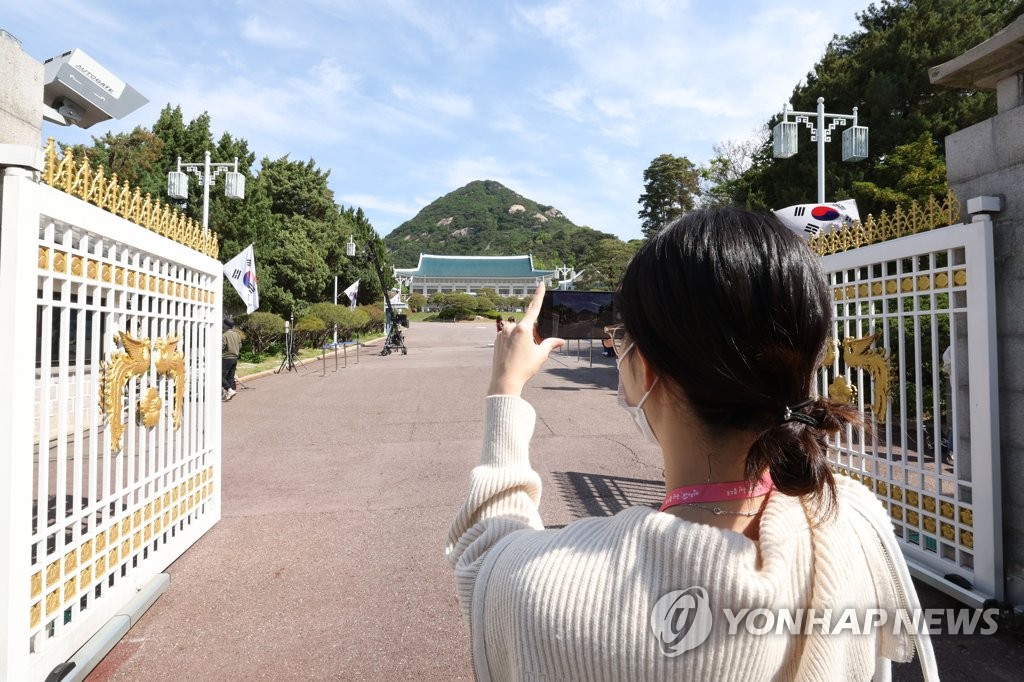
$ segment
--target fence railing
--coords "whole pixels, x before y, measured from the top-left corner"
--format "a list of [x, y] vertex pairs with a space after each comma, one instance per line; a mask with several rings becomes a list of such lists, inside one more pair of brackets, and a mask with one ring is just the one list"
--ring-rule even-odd
[[216, 255], [216, 238], [179, 214], [66, 157], [57, 160], [51, 147], [44, 178], [54, 188], [10, 168], [3, 178], [0, 224], [0, 348], [0, 384], [6, 387], [0, 398], [0, 472], [6, 503], [0, 506], [0, 538], [8, 557], [0, 569], [0, 624], [5, 645], [0, 653], [0, 675], [8, 679], [44, 679], [54, 666], [67, 660], [220, 517], [220, 335], [222, 272]]

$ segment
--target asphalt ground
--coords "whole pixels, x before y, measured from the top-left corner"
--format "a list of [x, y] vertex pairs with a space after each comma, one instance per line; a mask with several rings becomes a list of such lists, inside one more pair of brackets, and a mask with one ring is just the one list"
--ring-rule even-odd
[[[494, 330], [490, 320], [463, 324], [417, 323], [406, 333], [409, 355], [378, 356], [380, 341], [336, 364], [332, 358], [254, 380], [223, 408], [223, 519], [169, 568], [170, 588], [92, 673], [88, 680], [472, 680], [468, 633], [457, 609], [451, 571], [442, 554], [448, 526], [463, 499], [470, 470], [478, 460]], [[663, 493], [660, 454], [645, 442], [615, 400], [617, 377], [613, 361], [572, 341], [567, 351], [554, 355], [523, 393], [539, 413], [530, 456], [543, 481], [542, 518], [552, 528], [586, 515], [610, 515], [630, 505], [657, 503]], [[1024, 644], [1018, 634], [935, 638], [940, 671], [945, 679], [1022, 679]], [[923, 586], [918, 587], [926, 606], [956, 606], [944, 596]], [[895, 680], [921, 679], [915, 663], [894, 668]]]

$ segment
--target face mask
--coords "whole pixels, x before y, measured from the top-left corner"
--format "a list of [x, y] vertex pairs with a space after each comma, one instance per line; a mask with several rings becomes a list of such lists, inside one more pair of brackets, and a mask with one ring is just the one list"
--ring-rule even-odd
[[660, 377], [656, 378], [650, 389], [645, 393], [636, 406], [630, 406], [627, 401], [624, 391], [621, 374], [621, 362], [633, 347], [635, 345], [631, 343], [617, 360], [617, 364], [620, 369], [617, 393], [617, 404], [629, 413], [635, 425], [641, 434], [649, 442], [655, 445], [659, 445], [657, 438], [650, 426], [643, 411], [642, 407], [644, 403], [650, 395], [657, 383]]

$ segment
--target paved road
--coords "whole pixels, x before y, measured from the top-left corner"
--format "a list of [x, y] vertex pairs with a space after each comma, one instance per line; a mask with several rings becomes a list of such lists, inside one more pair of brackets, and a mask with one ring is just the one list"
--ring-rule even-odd
[[[324, 377], [319, 364], [255, 380], [224, 407], [223, 520], [169, 568], [171, 587], [93, 673], [89, 680], [471, 680], [467, 632], [458, 614], [449, 568], [442, 555], [447, 527], [464, 495], [469, 470], [477, 460], [482, 429], [482, 399], [487, 385], [494, 326], [489, 323], [415, 324], [407, 335], [410, 355], [381, 357], [367, 351], [336, 373], [330, 360]], [[626, 505], [653, 503], [662, 493], [660, 455], [643, 441], [614, 399], [617, 378], [612, 362], [596, 354], [591, 365], [585, 344], [582, 355], [555, 355], [525, 393], [540, 415], [531, 453], [545, 485], [541, 513], [548, 526], [559, 526], [583, 515], [615, 513]], [[949, 679], [1014, 679], [1024, 664], [1024, 649], [1015, 638], [960, 638], [940, 641], [940, 668]], [[915, 667], [903, 666], [896, 679], [915, 679]]]

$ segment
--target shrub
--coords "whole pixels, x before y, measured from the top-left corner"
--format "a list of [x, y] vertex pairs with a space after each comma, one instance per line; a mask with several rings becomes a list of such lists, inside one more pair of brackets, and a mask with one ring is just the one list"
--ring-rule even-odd
[[337, 305], [330, 303], [317, 303], [310, 306], [305, 312], [306, 315], [313, 315], [321, 319], [326, 325], [332, 329], [335, 324], [341, 325], [344, 314], [348, 309], [345, 306]]
[[462, 292], [449, 294], [448, 304], [454, 307], [460, 307], [469, 310], [476, 310], [476, 297], [470, 294]]
[[350, 339], [353, 333], [364, 333], [369, 329], [371, 322], [369, 314], [364, 310], [357, 308], [350, 311], [351, 322], [345, 331], [345, 338]]
[[328, 326], [322, 319], [315, 315], [309, 314], [298, 320], [294, 326], [293, 331], [295, 338], [295, 347], [300, 347], [304, 346], [317, 347], [322, 346], [328, 332]]
[[385, 318], [384, 308], [374, 305], [362, 305], [357, 308], [365, 313], [368, 317], [368, 321], [361, 331], [369, 333], [376, 332], [382, 332], [384, 328]]
[[427, 299], [423, 294], [415, 293], [410, 296], [407, 302], [411, 309], [416, 312], [422, 311], [427, 303]]
[[457, 306], [451, 306], [444, 308], [438, 313], [438, 317], [443, 320], [449, 320], [453, 321], [458, 320], [473, 320], [476, 316], [476, 312], [477, 311]]
[[492, 310], [496, 307], [490, 298], [478, 294], [475, 303], [475, 310], [481, 313]]
[[267, 352], [270, 347], [284, 335], [285, 327], [285, 320], [277, 314], [265, 312], [255, 312], [240, 321], [239, 326], [249, 343], [251, 353], [256, 356], [261, 356]]

